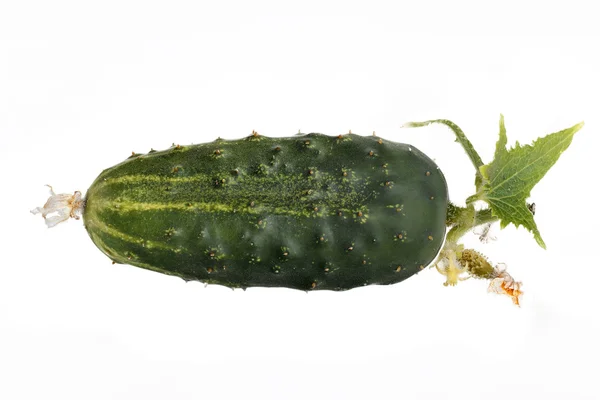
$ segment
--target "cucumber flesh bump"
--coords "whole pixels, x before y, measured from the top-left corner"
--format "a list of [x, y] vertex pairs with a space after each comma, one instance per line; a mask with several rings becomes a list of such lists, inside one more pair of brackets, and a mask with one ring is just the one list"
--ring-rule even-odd
[[285, 287], [306, 290], [344, 290], [366, 285], [397, 283], [417, 273], [434, 260], [444, 241], [448, 196], [445, 178], [434, 162], [414, 147], [385, 140], [374, 136], [310, 134], [283, 138], [267, 138], [255, 133], [247, 138], [187, 146], [176, 146], [164, 151], [152, 151], [147, 154], [134, 154], [123, 162], [102, 172], [89, 189], [80, 208], [88, 234], [99, 249], [116, 263], [125, 263], [190, 280], [235, 287]]

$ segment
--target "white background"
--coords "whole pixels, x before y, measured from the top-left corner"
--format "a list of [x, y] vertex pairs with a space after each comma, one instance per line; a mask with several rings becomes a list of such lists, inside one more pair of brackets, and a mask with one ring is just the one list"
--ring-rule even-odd
[[[222, 398], [297, 399], [401, 398], [406, 399], [599, 399], [598, 362], [600, 355], [600, 271], [597, 238], [597, 161], [600, 102], [600, 38], [594, 2], [420, 1], [395, 2], [320, 1], [285, 2], [249, 1], [102, 1], [0, 1], [0, 170], [1, 178], [0, 341], [0, 399], [218, 399]], [[483, 247], [472, 235], [466, 241], [487, 253], [493, 263], [505, 262], [513, 276], [525, 283], [522, 308], [514, 307], [508, 297], [486, 293], [487, 282], [470, 280], [450, 289], [442, 286], [444, 278], [431, 268], [400, 284], [387, 287], [367, 287], [340, 293], [254, 288], [244, 291], [193, 283], [109, 261], [90, 241], [81, 222], [72, 220], [49, 231], [29, 210], [46, 202], [48, 183], [59, 192], [85, 191], [99, 173], [135, 152], [247, 135], [253, 130], [270, 137], [304, 132], [377, 134], [388, 139], [411, 143], [437, 160], [448, 180], [452, 200], [460, 202], [473, 191], [473, 168], [447, 128], [399, 129], [404, 122], [447, 117], [462, 127], [487, 163], [494, 151], [499, 113], [505, 114], [509, 140], [524, 143], [584, 120], [587, 124], [531, 196], [537, 204], [537, 223], [549, 250], [539, 248], [529, 233], [511, 226], [498, 233], [498, 241]]]

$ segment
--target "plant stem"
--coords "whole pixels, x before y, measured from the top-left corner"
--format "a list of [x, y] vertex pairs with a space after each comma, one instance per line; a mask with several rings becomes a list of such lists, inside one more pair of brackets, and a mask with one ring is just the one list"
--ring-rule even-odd
[[472, 144], [461, 129], [451, 121], [444, 119], [438, 119], [436, 120], [431, 120], [420, 122], [411, 122], [403, 125], [407, 127], [421, 127], [429, 125], [433, 123], [437, 123], [445, 125], [453, 131], [456, 137], [456, 141], [462, 146], [474, 166], [476, 173], [476, 178], [475, 182], [476, 186], [478, 190], [483, 182], [483, 177], [479, 168], [484, 165], [482, 160]]
[[461, 237], [474, 228], [481, 225], [498, 221], [498, 217], [492, 215], [491, 209], [475, 210], [472, 205], [465, 207], [459, 207], [449, 202], [447, 210], [447, 219], [446, 224], [450, 229], [447, 234], [446, 238], [446, 242], [452, 245], [456, 244]]

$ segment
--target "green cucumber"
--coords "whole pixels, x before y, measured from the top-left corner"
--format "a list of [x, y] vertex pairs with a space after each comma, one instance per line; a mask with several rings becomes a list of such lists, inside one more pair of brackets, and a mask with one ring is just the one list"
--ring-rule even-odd
[[185, 279], [234, 287], [285, 287], [306, 290], [343, 290], [373, 284], [393, 284], [412, 276], [434, 260], [444, 241], [448, 200], [447, 186], [443, 174], [432, 160], [414, 147], [385, 140], [374, 136], [309, 134], [282, 138], [269, 138], [254, 134], [248, 138], [187, 146], [174, 146], [167, 150], [133, 155], [123, 162], [102, 172], [86, 193], [83, 206], [83, 220], [89, 235], [98, 248], [116, 263], [125, 263]]

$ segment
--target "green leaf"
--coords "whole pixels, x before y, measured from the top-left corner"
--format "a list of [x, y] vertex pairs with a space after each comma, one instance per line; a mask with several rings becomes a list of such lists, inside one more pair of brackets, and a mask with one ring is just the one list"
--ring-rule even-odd
[[532, 145], [526, 145], [522, 146], [517, 142], [514, 148], [506, 149], [507, 139], [503, 116], [501, 114], [499, 139], [497, 143], [494, 160], [489, 164], [481, 167], [480, 170], [484, 178], [484, 189], [480, 199], [485, 201], [489, 204], [493, 214], [499, 218], [502, 229], [512, 222], [516, 227], [522, 225], [533, 234], [536, 241], [542, 248], [546, 248], [534, 220], [532, 212], [528, 209], [526, 201], [531, 191], [558, 159], [561, 153], [568, 148], [575, 133], [583, 127], [583, 122], [566, 129], [535, 140]]
[[503, 113], [500, 116], [499, 131], [500, 129], [499, 135], [499, 139], [497, 143], [496, 144], [496, 151], [495, 149], [494, 159], [498, 158], [507, 151], [506, 150], [507, 139]]

